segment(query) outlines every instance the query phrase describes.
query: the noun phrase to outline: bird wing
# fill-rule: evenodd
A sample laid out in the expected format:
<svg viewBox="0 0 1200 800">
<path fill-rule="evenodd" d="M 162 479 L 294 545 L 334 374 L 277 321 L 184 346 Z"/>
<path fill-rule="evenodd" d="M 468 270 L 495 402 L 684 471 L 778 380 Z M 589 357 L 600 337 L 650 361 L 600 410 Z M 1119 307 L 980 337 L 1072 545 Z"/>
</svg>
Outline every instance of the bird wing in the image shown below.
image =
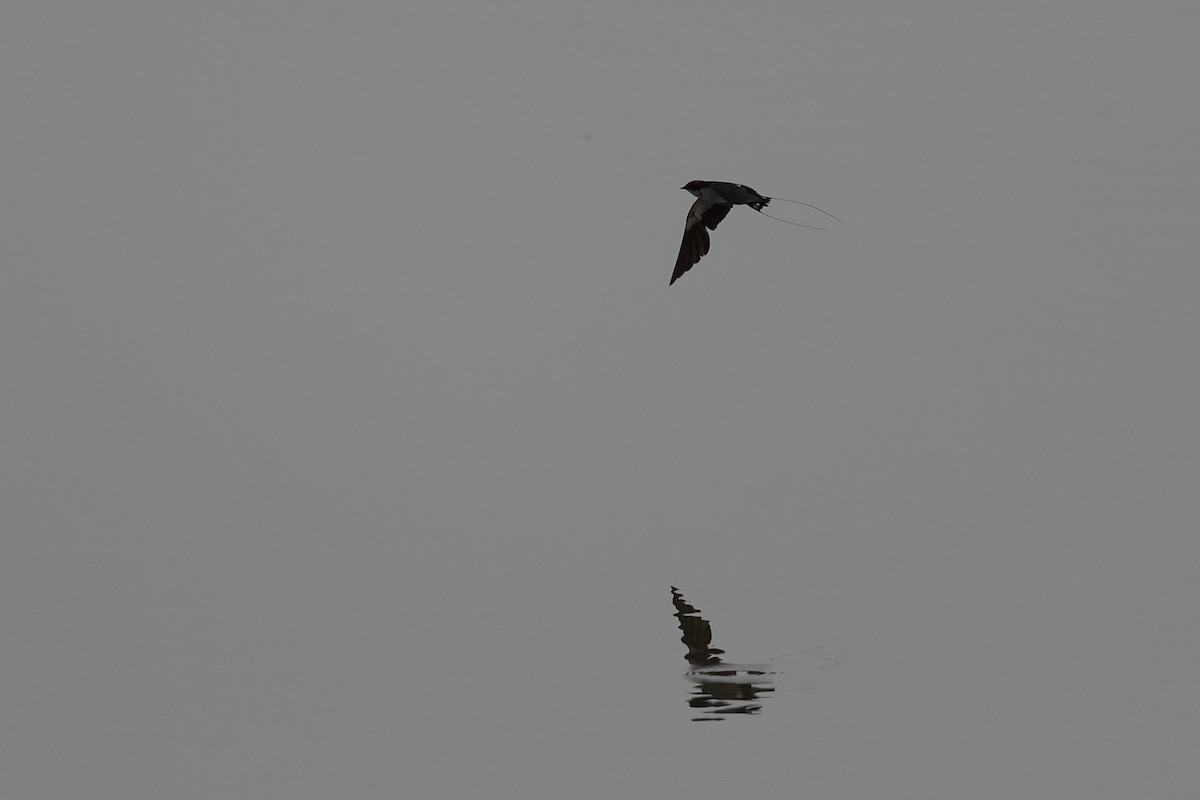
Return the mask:
<svg viewBox="0 0 1200 800">
<path fill-rule="evenodd" d="M 709 252 L 710 244 L 709 230 L 715 230 L 731 209 L 732 205 L 728 203 L 714 203 L 703 198 L 697 200 L 690 209 L 686 220 L 683 238 L 674 271 L 669 283 L 672 284 Z"/>
</svg>

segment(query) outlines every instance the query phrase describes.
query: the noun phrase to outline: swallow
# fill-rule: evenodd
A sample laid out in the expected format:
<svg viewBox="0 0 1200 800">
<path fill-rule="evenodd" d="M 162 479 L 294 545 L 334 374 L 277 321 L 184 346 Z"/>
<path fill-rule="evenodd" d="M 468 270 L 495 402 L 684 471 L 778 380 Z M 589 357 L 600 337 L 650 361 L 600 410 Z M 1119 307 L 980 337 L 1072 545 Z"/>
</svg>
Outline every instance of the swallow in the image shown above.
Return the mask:
<svg viewBox="0 0 1200 800">
<path fill-rule="evenodd" d="M 671 285 L 709 252 L 710 246 L 709 230 L 715 230 L 734 205 L 747 205 L 759 212 L 770 203 L 772 198 L 764 196 L 748 186 L 726 182 L 693 180 L 680 188 L 689 192 L 697 198 L 688 213 L 685 223 L 685 229 L 675 268 L 670 281 Z"/>
<path fill-rule="evenodd" d="M 774 200 L 807 207 L 819 212 L 829 218 L 845 225 L 843 220 L 816 206 L 800 201 L 777 197 L 764 196 L 748 186 L 726 182 L 693 180 L 680 188 L 697 197 L 688 214 L 680 250 L 670 284 L 672 284 L 708 253 L 710 246 L 709 230 L 715 230 L 734 205 L 746 205 L 762 215 L 774 220 L 798 227 L 816 230 L 827 229 L 774 216 L 762 210 Z"/>
</svg>

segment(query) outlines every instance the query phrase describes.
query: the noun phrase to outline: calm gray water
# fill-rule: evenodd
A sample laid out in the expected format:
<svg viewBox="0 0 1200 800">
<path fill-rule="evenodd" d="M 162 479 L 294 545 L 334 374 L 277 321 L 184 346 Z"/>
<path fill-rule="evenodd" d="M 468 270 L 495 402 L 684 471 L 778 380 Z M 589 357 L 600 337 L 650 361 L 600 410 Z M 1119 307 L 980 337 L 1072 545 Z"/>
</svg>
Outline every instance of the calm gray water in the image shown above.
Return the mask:
<svg viewBox="0 0 1200 800">
<path fill-rule="evenodd" d="M 625 798 L 1182 798 L 1200 787 L 1200 694 L 1196 690 L 1200 493 L 1200 271 L 1195 2 L 853 3 L 564 4 L 558 1 L 10 3 L 0 15 L 0 710 L 0 797 L 32 799 Z M 668 288 L 691 197 L 677 188 L 692 179 L 727 180 L 822 207 L 848 224 L 806 231 L 736 208 L 713 235 L 711 253 Z"/>
</svg>

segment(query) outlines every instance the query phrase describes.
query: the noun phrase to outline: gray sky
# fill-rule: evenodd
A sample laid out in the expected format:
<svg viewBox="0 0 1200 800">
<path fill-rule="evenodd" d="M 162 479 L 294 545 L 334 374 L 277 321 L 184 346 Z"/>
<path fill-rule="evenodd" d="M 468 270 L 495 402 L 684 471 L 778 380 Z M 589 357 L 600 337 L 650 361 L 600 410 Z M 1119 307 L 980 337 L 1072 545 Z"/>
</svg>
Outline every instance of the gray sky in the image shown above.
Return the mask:
<svg viewBox="0 0 1200 800">
<path fill-rule="evenodd" d="M 815 2 L 811 3 L 269 2 L 8 4 L 0 16 L 0 642 L 0 794 L 16 798 L 729 798 L 1181 798 L 1198 787 L 1200 511 L 1199 59 L 1200 9 L 1194 2 Z M 669 586 L 703 609 L 729 657 L 753 661 L 821 646 L 841 657 L 836 671 L 804 666 L 751 716 L 695 725 Z M 711 254 L 668 290 L 693 178 L 729 180 L 820 206 L 850 223 L 823 232 L 787 227 L 737 208 L 714 235 Z"/>
</svg>

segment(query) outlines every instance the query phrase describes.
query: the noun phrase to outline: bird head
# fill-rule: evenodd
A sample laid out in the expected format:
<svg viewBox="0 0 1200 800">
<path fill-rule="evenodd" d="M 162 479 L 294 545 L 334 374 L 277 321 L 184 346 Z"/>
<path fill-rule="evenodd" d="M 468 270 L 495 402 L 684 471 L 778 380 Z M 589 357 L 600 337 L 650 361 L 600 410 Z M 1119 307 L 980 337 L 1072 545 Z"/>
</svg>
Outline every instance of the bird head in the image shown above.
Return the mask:
<svg viewBox="0 0 1200 800">
<path fill-rule="evenodd" d="M 695 196 L 699 197 L 702 190 L 708 186 L 708 182 L 699 180 L 691 180 L 680 189 L 688 191 Z"/>
</svg>

